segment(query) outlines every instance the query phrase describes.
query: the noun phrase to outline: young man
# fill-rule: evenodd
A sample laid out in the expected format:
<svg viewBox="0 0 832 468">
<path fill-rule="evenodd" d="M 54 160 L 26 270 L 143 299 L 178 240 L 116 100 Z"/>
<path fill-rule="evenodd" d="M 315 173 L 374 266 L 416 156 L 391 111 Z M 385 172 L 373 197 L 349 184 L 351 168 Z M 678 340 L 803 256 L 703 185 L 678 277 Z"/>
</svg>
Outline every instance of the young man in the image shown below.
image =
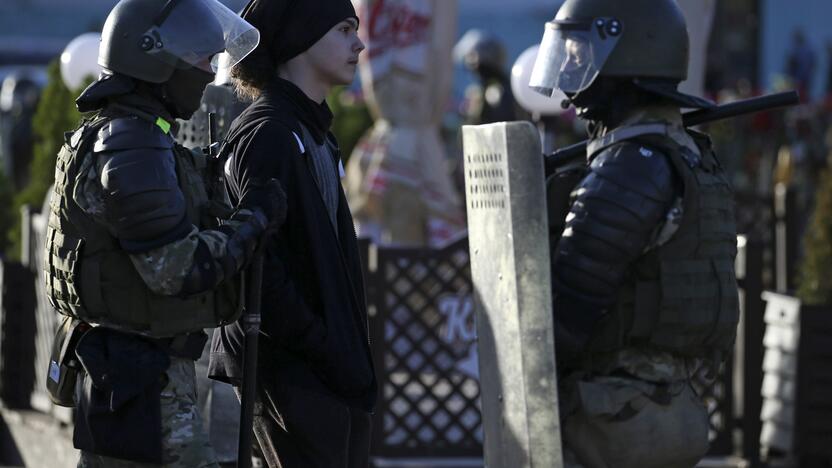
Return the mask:
<svg viewBox="0 0 832 468">
<path fill-rule="evenodd" d="M 240 209 L 219 227 L 203 170 L 206 155 L 175 145 L 176 119 L 188 119 L 198 109 L 205 86 L 215 78 L 211 58 L 224 49 L 234 61 L 248 54 L 256 41 L 235 41 L 244 36 L 256 39 L 257 31 L 216 0 L 121 0 L 109 15 L 103 29 L 99 62 L 106 72 L 76 100 L 79 111 L 94 113 L 79 129 L 69 135 L 57 159 L 54 190 L 51 199 L 44 269 L 47 294 L 53 307 L 64 316 L 64 328 L 76 330 L 77 348 L 55 347 L 67 354 L 53 361 L 49 376 L 55 384 L 62 379 L 59 364 L 78 356 L 85 373 L 77 388 L 74 445 L 81 450 L 79 467 L 217 467 L 216 458 L 203 428 L 197 408 L 194 362 L 201 354 L 207 337 L 202 329 L 229 323 L 239 315 L 235 277 L 248 261 L 267 226 L 281 223 L 286 204 L 279 189 L 255 188 L 259 204 Z"/>
<path fill-rule="evenodd" d="M 233 203 L 251 198 L 250 189 L 273 177 L 285 185 L 288 206 L 286 228 L 267 240 L 262 295 L 262 332 L 259 344 L 258 401 L 255 410 L 254 432 L 268 464 L 285 468 L 332 467 L 367 467 L 370 425 L 369 413 L 375 404 L 377 388 L 369 349 L 366 309 L 361 268 L 352 218 L 339 182 L 341 167 L 339 150 L 330 129 L 332 115 L 324 99 L 331 88 L 352 82 L 359 54 L 365 47 L 357 36 L 358 20 L 350 0 L 252 0 L 242 16 L 262 31 L 262 41 L 254 52 L 231 71 L 239 93 L 257 100 L 232 124 L 222 150 L 230 155 L 226 168 L 227 183 Z M 210 376 L 240 385 L 243 329 L 234 323 L 214 335 Z"/>
</svg>

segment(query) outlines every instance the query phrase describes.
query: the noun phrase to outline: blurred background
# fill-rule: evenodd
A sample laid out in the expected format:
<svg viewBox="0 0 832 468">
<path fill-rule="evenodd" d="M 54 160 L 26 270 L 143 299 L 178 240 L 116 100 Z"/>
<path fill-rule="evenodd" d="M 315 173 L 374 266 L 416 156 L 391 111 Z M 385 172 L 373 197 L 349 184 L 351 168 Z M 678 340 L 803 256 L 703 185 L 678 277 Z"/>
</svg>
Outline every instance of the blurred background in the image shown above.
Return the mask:
<svg viewBox="0 0 832 468">
<path fill-rule="evenodd" d="M 376 260 L 365 267 L 375 356 L 383 386 L 381 406 L 374 417 L 373 458 L 376 466 L 482 466 L 482 441 L 475 332 L 465 222 L 465 199 L 460 126 L 508 120 L 528 120 L 539 126 L 543 147 L 549 151 L 585 138 L 584 125 L 568 110 L 529 92 L 525 86 L 545 22 L 555 16 L 560 0 L 354 0 L 362 22 L 361 35 L 368 46 L 355 82 L 328 97 L 347 170 L 343 183 L 356 219 L 364 253 Z M 687 15 L 692 44 L 691 76 L 684 89 L 720 103 L 793 88 L 801 92 L 801 105 L 710 124 L 701 129 L 710 134 L 735 187 L 739 230 L 737 269 L 742 295 L 743 319 L 735 353 L 715 382 L 703 383 L 699 389 L 712 412 L 712 454 L 701 466 L 832 466 L 832 286 L 832 118 L 832 2 L 826 0 L 678 0 Z M 0 5 L 0 305 L 0 466 L 74 466 L 77 456 L 71 446 L 72 412 L 51 405 L 42 390 L 55 319 L 40 290 L 40 258 L 46 219 L 40 213 L 53 178 L 54 162 L 65 133 L 81 121 L 72 101 L 96 75 L 97 34 L 116 0 L 1 0 Z M 230 464 L 235 459 L 237 402 L 228 388 L 205 381 L 201 396 L 215 445 Z M 188 145 L 206 145 L 206 111 L 219 112 L 221 131 L 243 107 L 220 77 L 209 89 L 201 112 L 183 125 L 179 140 Z M 225 5 L 239 12 L 246 1 L 224 0 Z"/>
</svg>

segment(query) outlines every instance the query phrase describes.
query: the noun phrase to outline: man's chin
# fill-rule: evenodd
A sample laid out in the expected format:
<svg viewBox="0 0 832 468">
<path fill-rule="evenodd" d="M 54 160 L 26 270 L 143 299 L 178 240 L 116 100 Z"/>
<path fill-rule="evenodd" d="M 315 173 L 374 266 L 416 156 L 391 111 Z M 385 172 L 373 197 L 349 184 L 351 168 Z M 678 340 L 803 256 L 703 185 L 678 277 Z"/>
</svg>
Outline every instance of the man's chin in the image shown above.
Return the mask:
<svg viewBox="0 0 832 468">
<path fill-rule="evenodd" d="M 340 73 L 339 80 L 339 85 L 347 85 L 351 84 L 354 80 L 358 69 L 358 64 L 350 64 Z"/>
<path fill-rule="evenodd" d="M 355 77 L 355 73 L 356 72 L 352 71 L 350 73 L 346 74 L 344 74 L 344 76 L 339 77 L 338 83 L 335 85 L 340 86 L 344 86 L 349 85 L 354 81 Z"/>
<path fill-rule="evenodd" d="M 330 88 L 338 87 L 343 86 L 347 86 L 353 83 L 355 76 L 354 70 L 338 74 L 333 73 L 329 75 L 328 80 L 327 79 Z"/>
</svg>

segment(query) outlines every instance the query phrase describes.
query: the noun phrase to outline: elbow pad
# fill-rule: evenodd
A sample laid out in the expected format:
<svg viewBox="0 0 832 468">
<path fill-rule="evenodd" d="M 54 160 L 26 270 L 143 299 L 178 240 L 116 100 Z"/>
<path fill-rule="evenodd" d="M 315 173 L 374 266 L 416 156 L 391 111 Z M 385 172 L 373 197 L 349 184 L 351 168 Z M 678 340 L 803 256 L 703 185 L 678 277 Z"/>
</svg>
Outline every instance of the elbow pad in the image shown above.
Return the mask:
<svg viewBox="0 0 832 468">
<path fill-rule="evenodd" d="M 594 298 L 604 306 L 613 302 L 628 266 L 641 255 L 653 236 L 656 228 L 669 210 L 677 193 L 678 184 L 667 157 L 662 153 L 631 142 L 625 142 L 605 150 L 591 163 L 589 175 L 579 184 L 571 210 L 566 219 L 566 225 L 554 259 L 553 289 Z"/>
<path fill-rule="evenodd" d="M 179 187 L 173 150 L 173 140 L 153 124 L 137 118 L 123 118 L 114 120 L 100 130 L 93 150 L 98 158 L 103 159 L 101 182 L 104 192 L 105 216 L 111 229 L 125 250 L 131 253 L 141 252 L 153 249 L 187 236 L 192 227 L 186 216 L 185 198 Z"/>
</svg>

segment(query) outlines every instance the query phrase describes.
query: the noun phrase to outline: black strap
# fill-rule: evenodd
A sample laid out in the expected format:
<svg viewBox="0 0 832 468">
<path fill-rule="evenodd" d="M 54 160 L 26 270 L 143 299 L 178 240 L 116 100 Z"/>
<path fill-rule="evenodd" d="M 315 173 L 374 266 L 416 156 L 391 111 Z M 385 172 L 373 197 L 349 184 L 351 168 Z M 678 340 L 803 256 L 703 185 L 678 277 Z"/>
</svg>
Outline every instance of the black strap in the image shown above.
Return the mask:
<svg viewBox="0 0 832 468">
<path fill-rule="evenodd" d="M 208 339 L 208 335 L 203 331 L 181 335 L 169 338 L 155 339 L 156 344 L 171 356 L 176 357 L 194 360 L 198 360 L 202 354 Z"/>
</svg>

